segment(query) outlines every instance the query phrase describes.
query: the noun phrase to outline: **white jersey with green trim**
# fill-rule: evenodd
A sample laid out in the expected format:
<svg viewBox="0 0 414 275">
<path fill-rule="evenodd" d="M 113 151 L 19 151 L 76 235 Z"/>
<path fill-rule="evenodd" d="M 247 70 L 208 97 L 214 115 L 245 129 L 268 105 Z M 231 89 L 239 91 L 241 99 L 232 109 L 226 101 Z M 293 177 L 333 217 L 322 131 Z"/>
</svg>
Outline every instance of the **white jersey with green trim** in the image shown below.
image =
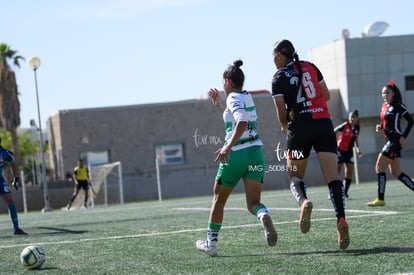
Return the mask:
<svg viewBox="0 0 414 275">
<path fill-rule="evenodd" d="M 223 114 L 223 118 L 225 126 L 226 135 L 225 138 L 226 143 L 231 137 L 238 121 L 244 121 L 249 122 L 244 132 L 241 137 L 238 141 L 232 148 L 233 152 L 234 151 L 253 146 L 262 146 L 263 144 L 261 140 L 259 139 L 257 131 L 257 117 L 256 108 L 253 99 L 251 95 L 245 91 L 240 92 L 232 92 L 227 96 L 226 103 L 226 108 Z"/>
</svg>

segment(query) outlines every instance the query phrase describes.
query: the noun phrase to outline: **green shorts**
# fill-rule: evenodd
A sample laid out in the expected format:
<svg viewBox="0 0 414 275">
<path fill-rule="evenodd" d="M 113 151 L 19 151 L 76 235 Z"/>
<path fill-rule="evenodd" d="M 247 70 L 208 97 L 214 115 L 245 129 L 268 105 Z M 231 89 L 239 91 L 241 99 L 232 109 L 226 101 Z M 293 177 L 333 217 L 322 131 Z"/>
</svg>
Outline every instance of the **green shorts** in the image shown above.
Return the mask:
<svg viewBox="0 0 414 275">
<path fill-rule="evenodd" d="M 246 178 L 254 180 L 262 183 L 264 175 L 264 158 L 261 146 L 253 146 L 247 148 L 235 151 L 231 151 L 228 157 L 227 164 L 220 163 L 217 174 L 215 179 L 223 186 L 228 187 L 235 187 L 238 183 L 241 178 Z"/>
</svg>

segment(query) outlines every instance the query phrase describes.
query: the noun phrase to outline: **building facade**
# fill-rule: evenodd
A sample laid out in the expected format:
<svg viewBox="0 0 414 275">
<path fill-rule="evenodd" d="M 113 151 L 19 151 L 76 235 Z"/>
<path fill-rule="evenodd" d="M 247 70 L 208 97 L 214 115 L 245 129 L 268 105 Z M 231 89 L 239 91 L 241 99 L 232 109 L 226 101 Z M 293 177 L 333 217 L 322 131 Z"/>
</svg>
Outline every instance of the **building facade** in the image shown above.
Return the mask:
<svg viewBox="0 0 414 275">
<path fill-rule="evenodd" d="M 214 162 L 214 152 L 223 145 L 224 131 L 221 115 L 208 99 L 151 104 L 70 110 L 59 112 L 49 117 L 47 126 L 50 151 L 49 160 L 54 180 L 64 179 L 66 171 L 71 171 L 79 157 L 85 157 L 90 164 L 120 161 L 122 165 L 125 201 L 134 201 L 158 198 L 157 183 L 161 184 L 163 197 L 168 198 L 211 194 L 212 186 L 218 164 Z M 364 157 L 358 161 L 359 172 L 358 176 L 361 181 L 376 180 L 374 168 L 376 157 L 384 143 L 384 137 L 375 131 L 375 125 L 379 120 L 379 113 L 382 102 L 380 90 L 392 78 L 401 89 L 405 102 L 409 109 L 414 107 L 414 35 L 407 36 L 354 38 L 335 41 L 310 52 L 310 60 L 320 68 L 330 89 L 332 97 L 328 103 L 335 126 L 347 119 L 349 110 L 359 109 L 361 117 L 361 125 L 360 144 Z M 264 189 L 288 188 L 286 169 L 284 156 L 285 138 L 281 133 L 270 94 L 262 94 L 254 96 L 259 118 L 258 125 L 260 137 L 264 143 L 266 166 Z M 320 185 L 324 184 L 316 156 L 312 153 L 305 180 L 310 184 Z M 411 151 L 414 147 L 414 138 L 409 137 L 405 151 L 407 155 L 402 164 L 402 168 L 411 164 L 413 160 Z M 236 191 L 244 190 L 240 183 Z M 160 165 L 157 171 L 156 159 Z"/>
</svg>

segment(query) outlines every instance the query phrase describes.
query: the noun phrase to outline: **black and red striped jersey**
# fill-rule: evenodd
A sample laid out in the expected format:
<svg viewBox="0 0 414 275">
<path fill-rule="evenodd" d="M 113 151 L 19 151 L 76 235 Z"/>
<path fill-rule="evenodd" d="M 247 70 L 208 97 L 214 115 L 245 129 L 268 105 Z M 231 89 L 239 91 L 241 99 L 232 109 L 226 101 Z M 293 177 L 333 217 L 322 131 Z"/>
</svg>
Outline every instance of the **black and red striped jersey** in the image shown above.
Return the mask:
<svg viewBox="0 0 414 275">
<path fill-rule="evenodd" d="M 321 72 L 313 63 L 305 61 L 299 61 L 302 69 L 302 80 L 299 91 L 298 88 L 299 81 L 297 65 L 292 61 L 276 72 L 272 80 L 272 97 L 283 96 L 284 98 L 288 115 L 293 109 L 295 112 L 295 120 L 300 119 L 300 120 L 311 119 L 331 118 L 326 102 L 325 97 L 320 89 L 319 84 L 324 80 Z M 288 118 L 288 122 L 292 119 Z"/>
<path fill-rule="evenodd" d="M 384 132 L 384 136 L 388 138 L 403 136 L 403 137 L 407 138 L 408 135 L 413 125 L 413 120 L 406 107 L 403 103 L 390 103 L 384 102 L 381 108 L 380 119 L 381 117 L 381 125 Z M 404 132 L 402 132 L 401 127 L 401 117 L 403 117 L 407 120 L 407 124 L 406 128 Z"/>
<path fill-rule="evenodd" d="M 352 151 L 352 150 L 354 146 L 355 140 L 359 134 L 360 130 L 360 126 L 359 125 L 355 125 L 355 127 L 351 127 L 353 126 L 348 121 L 341 124 L 334 129 L 338 132 L 337 141 L 338 149 L 342 151 Z"/>
</svg>

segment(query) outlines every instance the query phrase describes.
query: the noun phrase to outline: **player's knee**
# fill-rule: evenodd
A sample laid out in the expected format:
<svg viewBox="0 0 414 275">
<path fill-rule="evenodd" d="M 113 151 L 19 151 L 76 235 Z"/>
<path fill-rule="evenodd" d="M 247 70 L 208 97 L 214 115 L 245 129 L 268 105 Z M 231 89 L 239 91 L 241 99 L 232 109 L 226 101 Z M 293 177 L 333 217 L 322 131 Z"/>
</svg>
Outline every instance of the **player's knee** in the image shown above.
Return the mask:
<svg viewBox="0 0 414 275">
<path fill-rule="evenodd" d="M 399 177 L 401 174 L 401 170 L 392 170 L 391 173 L 395 178 L 399 178 Z"/>
</svg>

